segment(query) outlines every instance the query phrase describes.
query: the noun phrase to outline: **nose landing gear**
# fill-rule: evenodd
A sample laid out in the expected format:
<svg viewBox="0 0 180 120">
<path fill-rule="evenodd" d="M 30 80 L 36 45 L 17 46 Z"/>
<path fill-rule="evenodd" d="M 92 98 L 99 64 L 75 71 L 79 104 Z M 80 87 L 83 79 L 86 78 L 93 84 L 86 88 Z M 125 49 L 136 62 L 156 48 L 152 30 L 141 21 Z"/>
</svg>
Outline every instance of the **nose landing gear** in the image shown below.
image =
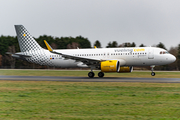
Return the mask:
<svg viewBox="0 0 180 120">
<path fill-rule="evenodd" d="M 155 76 L 155 72 L 152 72 L 151 75 L 154 76 Z"/>
<path fill-rule="evenodd" d="M 155 65 L 152 65 L 151 67 L 150 65 L 152 73 L 150 74 L 153 76 L 155 76 L 155 72 L 153 72 L 154 70 Z"/>
</svg>

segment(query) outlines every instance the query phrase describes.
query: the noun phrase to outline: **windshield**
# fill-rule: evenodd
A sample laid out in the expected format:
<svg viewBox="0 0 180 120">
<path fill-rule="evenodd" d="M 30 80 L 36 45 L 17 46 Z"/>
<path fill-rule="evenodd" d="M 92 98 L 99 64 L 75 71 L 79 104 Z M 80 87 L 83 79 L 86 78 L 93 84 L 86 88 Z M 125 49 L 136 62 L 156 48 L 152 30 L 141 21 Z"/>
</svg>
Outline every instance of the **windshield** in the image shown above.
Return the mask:
<svg viewBox="0 0 180 120">
<path fill-rule="evenodd" d="M 169 52 L 165 51 L 160 51 L 160 54 L 169 54 Z"/>
</svg>

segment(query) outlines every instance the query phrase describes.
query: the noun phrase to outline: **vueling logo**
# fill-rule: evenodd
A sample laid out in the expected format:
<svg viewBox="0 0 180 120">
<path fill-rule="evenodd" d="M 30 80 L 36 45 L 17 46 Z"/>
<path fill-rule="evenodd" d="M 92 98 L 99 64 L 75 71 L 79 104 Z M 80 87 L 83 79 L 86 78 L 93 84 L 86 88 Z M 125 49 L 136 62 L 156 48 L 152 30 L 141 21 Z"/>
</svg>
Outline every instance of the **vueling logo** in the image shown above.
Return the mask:
<svg viewBox="0 0 180 120">
<path fill-rule="evenodd" d="M 146 51 L 145 50 L 144 48 L 140 48 L 138 49 L 134 49 L 134 52 Z"/>
</svg>

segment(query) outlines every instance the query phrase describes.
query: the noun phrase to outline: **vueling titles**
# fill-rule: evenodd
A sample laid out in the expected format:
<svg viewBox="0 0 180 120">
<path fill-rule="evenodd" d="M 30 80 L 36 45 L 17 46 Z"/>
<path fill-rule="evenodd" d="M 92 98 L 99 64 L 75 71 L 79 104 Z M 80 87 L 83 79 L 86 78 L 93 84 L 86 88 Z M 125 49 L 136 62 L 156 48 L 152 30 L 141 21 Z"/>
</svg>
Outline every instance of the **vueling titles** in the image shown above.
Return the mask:
<svg viewBox="0 0 180 120">
<path fill-rule="evenodd" d="M 125 49 L 114 49 L 115 52 L 134 52 L 132 51 L 137 52 L 141 52 L 146 50 L 144 48 L 140 48 L 134 49 L 136 48 L 131 49 L 127 49 L 123 48 Z"/>
</svg>

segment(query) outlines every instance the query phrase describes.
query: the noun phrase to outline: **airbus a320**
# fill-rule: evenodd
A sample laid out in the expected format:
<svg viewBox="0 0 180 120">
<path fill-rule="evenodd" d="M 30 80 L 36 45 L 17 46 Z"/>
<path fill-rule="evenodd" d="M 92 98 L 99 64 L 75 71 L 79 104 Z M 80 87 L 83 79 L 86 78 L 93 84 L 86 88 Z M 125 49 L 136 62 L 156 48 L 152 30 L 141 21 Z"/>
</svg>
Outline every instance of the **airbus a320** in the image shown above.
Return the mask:
<svg viewBox="0 0 180 120">
<path fill-rule="evenodd" d="M 118 72 L 116 73 L 132 72 L 133 70 L 133 66 L 150 66 L 151 68 L 151 75 L 155 77 L 155 72 L 153 72 L 155 66 L 160 65 L 164 65 L 172 63 L 176 60 L 176 57 L 169 53 L 164 49 L 155 47 L 138 47 L 116 48 L 102 48 L 80 49 L 54 49 L 46 42 L 48 41 L 44 41 L 48 49 L 48 50 L 45 49 L 40 46 L 26 29 L 23 25 L 15 25 L 15 28 L 21 52 L 16 53 L 12 54 L 12 57 L 25 60 L 29 62 L 38 64 L 42 65 L 53 66 L 63 68 L 67 68 L 86 67 L 91 69 L 91 70 L 88 74 L 89 77 L 92 78 L 95 76 L 93 70 L 97 69 L 101 71 L 98 74 L 99 77 L 103 77 L 105 72 Z"/>
</svg>

